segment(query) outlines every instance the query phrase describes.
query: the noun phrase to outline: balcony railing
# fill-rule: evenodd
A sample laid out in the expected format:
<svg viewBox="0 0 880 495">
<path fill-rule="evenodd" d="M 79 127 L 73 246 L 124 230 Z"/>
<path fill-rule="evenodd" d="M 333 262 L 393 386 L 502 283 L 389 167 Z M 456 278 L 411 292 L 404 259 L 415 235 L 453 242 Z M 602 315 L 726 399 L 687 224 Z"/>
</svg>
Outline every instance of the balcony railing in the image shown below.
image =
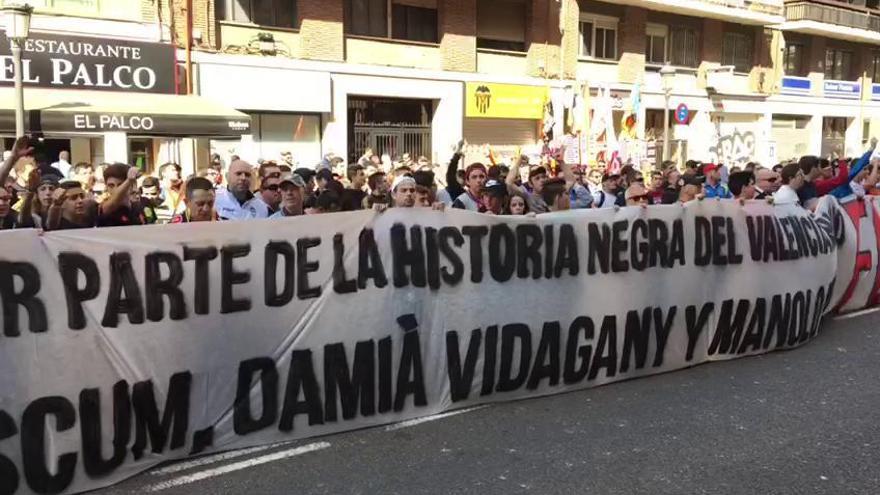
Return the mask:
<svg viewBox="0 0 880 495">
<path fill-rule="evenodd" d="M 880 17 L 864 12 L 855 11 L 811 2 L 794 2 L 785 4 L 785 17 L 789 21 L 809 20 L 829 24 L 880 32 Z"/>
</svg>

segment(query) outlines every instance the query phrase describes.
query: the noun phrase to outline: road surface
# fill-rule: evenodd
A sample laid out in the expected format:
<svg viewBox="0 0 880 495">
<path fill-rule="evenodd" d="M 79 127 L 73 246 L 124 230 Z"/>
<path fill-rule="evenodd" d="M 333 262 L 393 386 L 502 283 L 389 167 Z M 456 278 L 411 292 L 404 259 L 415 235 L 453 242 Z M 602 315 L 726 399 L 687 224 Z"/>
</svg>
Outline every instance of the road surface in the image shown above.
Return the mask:
<svg viewBox="0 0 880 495">
<path fill-rule="evenodd" d="M 800 349 L 719 363 L 563 395 L 494 405 L 429 421 L 359 431 L 170 464 L 139 475 L 113 487 L 99 491 L 100 495 L 145 493 L 170 494 L 390 494 L 447 493 L 502 494 L 525 493 L 548 494 L 879 494 L 880 490 L 880 318 L 879 312 L 846 319 L 826 320 L 818 338 Z"/>
</svg>

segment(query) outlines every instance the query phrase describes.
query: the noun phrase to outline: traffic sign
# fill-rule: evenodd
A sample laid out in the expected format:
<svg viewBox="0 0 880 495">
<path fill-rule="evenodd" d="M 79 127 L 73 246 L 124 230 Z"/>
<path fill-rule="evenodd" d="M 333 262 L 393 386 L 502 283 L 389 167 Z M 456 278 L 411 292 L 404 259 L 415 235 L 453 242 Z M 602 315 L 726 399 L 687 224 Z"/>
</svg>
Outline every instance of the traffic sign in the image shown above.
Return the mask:
<svg viewBox="0 0 880 495">
<path fill-rule="evenodd" d="M 676 109 L 674 117 L 677 124 L 688 124 L 689 118 L 689 109 L 684 103 L 680 103 Z"/>
</svg>

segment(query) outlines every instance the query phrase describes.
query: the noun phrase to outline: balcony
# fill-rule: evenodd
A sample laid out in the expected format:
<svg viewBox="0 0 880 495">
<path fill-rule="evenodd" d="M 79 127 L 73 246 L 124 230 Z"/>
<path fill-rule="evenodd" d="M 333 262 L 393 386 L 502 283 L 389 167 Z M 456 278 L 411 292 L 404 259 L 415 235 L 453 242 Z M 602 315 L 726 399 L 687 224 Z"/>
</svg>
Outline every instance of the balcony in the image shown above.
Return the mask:
<svg viewBox="0 0 880 495">
<path fill-rule="evenodd" d="M 848 41 L 872 44 L 880 44 L 880 11 L 857 4 L 847 4 L 833 0 L 810 1 L 800 0 L 795 0 L 785 4 L 785 11 L 786 21 L 777 28 L 783 31 L 790 31 Z"/>
<path fill-rule="evenodd" d="M 775 25 L 784 22 L 784 13 L 783 0 L 615 0 L 614 4 L 631 5 L 657 11 L 699 17 L 709 18 L 750 25 Z"/>
<path fill-rule="evenodd" d="M 870 31 L 880 33 L 880 16 L 876 15 L 864 10 L 852 10 L 824 4 L 804 1 L 798 1 L 785 4 L 785 17 L 788 22 L 808 21 Z"/>
</svg>

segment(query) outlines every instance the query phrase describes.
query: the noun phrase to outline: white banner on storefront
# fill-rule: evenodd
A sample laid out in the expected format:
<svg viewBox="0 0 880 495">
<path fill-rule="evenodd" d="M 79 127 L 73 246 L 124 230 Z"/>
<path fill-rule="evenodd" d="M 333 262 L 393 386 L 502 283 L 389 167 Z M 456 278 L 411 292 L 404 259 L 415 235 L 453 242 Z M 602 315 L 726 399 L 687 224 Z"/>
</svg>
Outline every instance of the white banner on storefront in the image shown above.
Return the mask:
<svg viewBox="0 0 880 495">
<path fill-rule="evenodd" d="M 312 216 L 286 220 L 69 231 L 39 235 L 31 230 L 0 234 L 3 252 L 0 273 L 3 332 L 0 357 L 0 493 L 71 493 L 108 485 L 164 461 L 195 454 L 320 435 L 404 420 L 477 404 L 546 395 L 799 345 L 815 337 L 821 317 L 835 305 L 839 237 L 834 235 L 839 206 L 815 217 L 798 208 L 706 200 L 685 205 L 579 211 L 524 218 L 407 209 Z"/>
</svg>

